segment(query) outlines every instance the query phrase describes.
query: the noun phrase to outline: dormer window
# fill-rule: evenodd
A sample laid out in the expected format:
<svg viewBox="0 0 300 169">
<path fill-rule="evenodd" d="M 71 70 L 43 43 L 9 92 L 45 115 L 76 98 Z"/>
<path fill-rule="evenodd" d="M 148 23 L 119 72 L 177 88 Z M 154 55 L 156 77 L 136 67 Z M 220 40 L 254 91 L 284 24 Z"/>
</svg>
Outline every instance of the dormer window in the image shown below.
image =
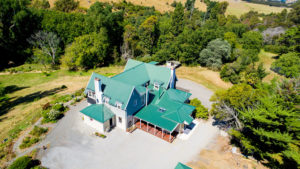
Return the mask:
<svg viewBox="0 0 300 169">
<path fill-rule="evenodd" d="M 153 85 L 155 90 L 159 90 L 159 89 L 163 84 L 163 82 L 159 81 L 154 81 Z"/>
<path fill-rule="evenodd" d="M 117 101 L 115 104 L 118 109 L 121 109 L 122 107 L 122 103 L 121 103 Z"/>
<path fill-rule="evenodd" d="M 94 92 L 90 91 L 88 91 L 88 96 L 91 98 L 95 98 L 95 96 Z"/>
<path fill-rule="evenodd" d="M 159 84 L 154 84 L 154 89 L 159 90 Z"/>
</svg>

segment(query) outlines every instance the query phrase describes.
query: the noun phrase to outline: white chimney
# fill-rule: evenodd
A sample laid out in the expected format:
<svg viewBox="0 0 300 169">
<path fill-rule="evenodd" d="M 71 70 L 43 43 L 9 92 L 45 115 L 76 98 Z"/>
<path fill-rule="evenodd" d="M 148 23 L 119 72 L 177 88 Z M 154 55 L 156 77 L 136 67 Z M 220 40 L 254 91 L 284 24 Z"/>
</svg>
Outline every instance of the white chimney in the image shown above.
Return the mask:
<svg viewBox="0 0 300 169">
<path fill-rule="evenodd" d="M 171 73 L 171 77 L 170 84 L 170 88 L 175 88 L 176 78 L 175 69 L 173 66 L 171 69 L 170 67 Z"/>
<path fill-rule="evenodd" d="M 103 92 L 101 87 L 102 83 L 101 84 L 101 79 L 97 78 L 95 78 L 94 81 L 95 92 L 96 100 L 96 104 L 103 104 Z"/>
</svg>

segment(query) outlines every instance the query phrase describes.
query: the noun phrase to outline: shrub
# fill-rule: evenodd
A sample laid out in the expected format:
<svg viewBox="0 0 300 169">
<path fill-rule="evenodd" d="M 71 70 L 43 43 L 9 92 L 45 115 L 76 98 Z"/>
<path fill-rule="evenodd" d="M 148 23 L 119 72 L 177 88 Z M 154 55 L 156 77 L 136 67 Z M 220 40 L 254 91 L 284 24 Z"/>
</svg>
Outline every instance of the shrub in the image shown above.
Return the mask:
<svg viewBox="0 0 300 169">
<path fill-rule="evenodd" d="M 18 158 L 7 168 L 10 169 L 28 169 L 32 167 L 33 167 L 33 161 L 31 157 L 25 156 L 23 156 Z"/>
<path fill-rule="evenodd" d="M 84 88 L 82 88 L 78 90 L 73 94 L 76 96 L 81 96 L 83 94 L 84 90 Z"/>
<path fill-rule="evenodd" d="M 202 65 L 206 66 L 215 70 L 219 70 L 221 68 L 222 64 L 230 60 L 231 52 L 231 47 L 229 43 L 220 39 L 215 39 L 208 44 L 206 49 L 203 49 L 200 53 L 199 57 L 199 61 L 201 64 Z"/>
<path fill-rule="evenodd" d="M 102 138 L 106 138 L 107 137 L 103 134 L 96 132 L 95 131 L 95 135 Z"/>
<path fill-rule="evenodd" d="M 38 127 L 39 126 L 34 126 L 34 129 L 28 134 L 32 134 L 31 135 L 39 137 L 40 136 L 48 131 L 48 128 Z"/>
<path fill-rule="evenodd" d="M 271 69 L 276 72 L 287 77 L 292 78 L 296 78 L 299 76 L 300 72 L 300 59 L 298 54 L 296 53 L 289 53 L 281 55 L 279 59 L 272 63 Z"/>
<path fill-rule="evenodd" d="M 207 119 L 208 119 L 209 115 L 208 109 L 203 106 L 201 102 L 201 101 L 196 98 L 195 98 L 191 100 L 190 105 L 195 106 L 195 109 L 193 113 L 194 113 L 196 118 Z"/>
<path fill-rule="evenodd" d="M 62 85 L 61 88 L 62 89 L 66 89 L 68 87 L 66 85 Z"/>
<path fill-rule="evenodd" d="M 53 110 L 51 110 L 47 113 L 48 115 L 48 119 L 51 121 L 56 121 L 60 116 L 61 118 L 62 113 L 57 110 L 51 109 Z"/>
<path fill-rule="evenodd" d="M 21 150 L 22 149 L 27 148 L 36 143 L 40 140 L 39 138 L 35 137 L 31 137 L 27 136 L 29 137 L 25 137 L 23 140 L 21 145 L 19 146 Z"/>
<path fill-rule="evenodd" d="M 65 109 L 64 105 L 60 103 L 55 104 L 52 108 L 54 110 L 61 112 L 63 112 Z"/>
<path fill-rule="evenodd" d="M 44 105 L 43 105 L 42 109 L 45 110 L 50 108 L 51 106 L 51 104 L 49 102 L 47 103 Z"/>
<path fill-rule="evenodd" d="M 286 46 L 278 45 L 265 45 L 264 48 L 265 51 L 279 54 L 287 53 L 288 52 L 288 48 Z"/>
</svg>

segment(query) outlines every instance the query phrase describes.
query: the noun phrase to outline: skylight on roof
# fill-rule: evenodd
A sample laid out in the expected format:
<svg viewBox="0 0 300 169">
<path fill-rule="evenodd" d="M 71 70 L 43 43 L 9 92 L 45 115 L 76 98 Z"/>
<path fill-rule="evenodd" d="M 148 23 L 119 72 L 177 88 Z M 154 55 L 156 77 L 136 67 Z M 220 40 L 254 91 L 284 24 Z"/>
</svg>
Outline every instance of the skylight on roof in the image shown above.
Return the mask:
<svg viewBox="0 0 300 169">
<path fill-rule="evenodd" d="M 163 113 L 164 112 L 167 110 L 165 109 L 161 107 L 161 108 L 158 109 L 158 111 Z"/>
</svg>

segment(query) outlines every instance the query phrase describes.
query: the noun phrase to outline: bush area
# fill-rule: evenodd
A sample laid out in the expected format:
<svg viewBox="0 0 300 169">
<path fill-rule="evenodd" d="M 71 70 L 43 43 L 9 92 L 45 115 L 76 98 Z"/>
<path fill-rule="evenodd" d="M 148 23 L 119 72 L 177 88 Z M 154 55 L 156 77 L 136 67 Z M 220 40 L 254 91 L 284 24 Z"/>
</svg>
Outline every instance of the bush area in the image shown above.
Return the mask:
<svg viewBox="0 0 300 169">
<path fill-rule="evenodd" d="M 44 134 L 48 131 L 48 128 L 38 127 L 40 126 L 34 126 L 33 130 L 29 133 L 30 135 L 34 136 L 39 137 Z"/>
<path fill-rule="evenodd" d="M 35 159 L 31 159 L 33 158 L 29 156 L 23 156 L 18 158 L 7 168 L 10 169 L 47 169 L 44 167 L 40 166 L 40 161 Z"/>
<path fill-rule="evenodd" d="M 209 114 L 208 109 L 203 106 L 201 102 L 201 101 L 196 98 L 195 98 L 190 101 L 190 105 L 195 106 L 195 109 L 193 113 L 194 115 L 194 117 L 203 119 L 207 120 L 209 118 Z"/>
<path fill-rule="evenodd" d="M 27 136 L 29 137 L 25 137 L 22 142 L 22 144 L 18 147 L 21 149 L 27 148 L 32 146 L 34 144 L 40 141 L 39 137 L 35 137 Z"/>
<path fill-rule="evenodd" d="M 34 144 L 40 141 L 40 136 L 41 136 L 47 132 L 48 130 L 48 128 L 38 127 L 40 126 L 34 126 L 33 130 L 31 132 L 30 130 L 29 136 L 25 137 L 22 141 L 22 143 L 19 147 L 21 148 L 19 149 L 22 149 L 30 147 Z"/>
<path fill-rule="evenodd" d="M 263 83 L 258 85 L 253 86 L 243 83 L 235 85 L 228 90 L 216 92 L 214 96 L 210 99 L 214 102 L 212 108 L 212 114 L 217 118 L 218 122 L 224 129 L 229 130 L 233 143 L 241 148 L 243 154 L 247 156 L 252 156 L 259 160 L 263 161 L 263 163 L 271 168 L 288 168 L 293 169 L 300 165 L 299 156 L 300 158 L 300 151 L 298 141 L 300 136 L 299 133 L 300 129 L 299 124 L 299 110 L 300 98 L 298 94 L 299 83 L 299 79 L 293 79 L 293 80 L 278 82 L 274 81 L 270 84 Z"/>
</svg>

